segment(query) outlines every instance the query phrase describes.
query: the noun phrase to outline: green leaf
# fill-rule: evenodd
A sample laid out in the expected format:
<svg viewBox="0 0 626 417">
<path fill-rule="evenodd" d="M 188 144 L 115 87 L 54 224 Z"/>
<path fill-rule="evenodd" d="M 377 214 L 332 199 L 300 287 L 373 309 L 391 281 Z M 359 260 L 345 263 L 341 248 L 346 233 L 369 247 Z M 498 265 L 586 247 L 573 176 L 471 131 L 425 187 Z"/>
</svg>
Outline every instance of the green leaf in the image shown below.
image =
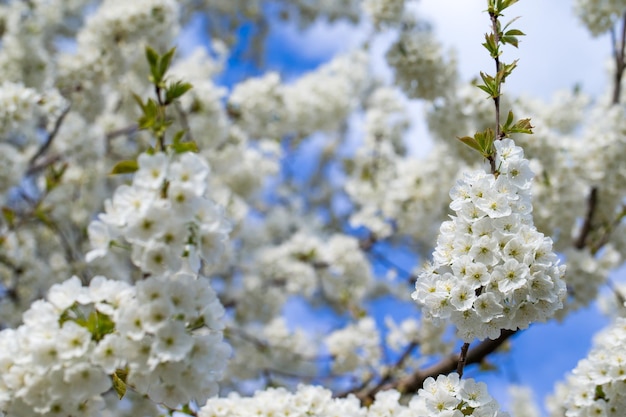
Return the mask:
<svg viewBox="0 0 626 417">
<path fill-rule="evenodd" d="M 175 153 L 179 154 L 187 152 L 191 152 L 198 153 L 199 151 L 197 144 L 194 142 L 177 142 L 179 143 L 174 143 L 169 146 L 169 148 L 173 150 Z"/>
<path fill-rule="evenodd" d="M 532 131 L 533 127 L 530 122 L 530 118 L 525 118 L 527 119 L 522 119 L 517 122 L 516 124 L 511 127 L 510 132 L 513 133 L 519 133 L 530 134 L 534 133 Z"/>
<path fill-rule="evenodd" d="M 504 33 L 504 36 L 525 36 L 525 32 L 524 34 L 521 30 L 516 29 L 512 29 Z"/>
<path fill-rule="evenodd" d="M 171 83 L 166 89 L 166 93 L 165 104 L 169 104 L 183 95 L 193 87 L 190 83 L 180 82 L 182 81 L 178 81 L 174 83 Z"/>
<path fill-rule="evenodd" d="M 500 84 L 505 82 L 506 78 L 510 75 L 515 68 L 516 68 L 518 60 L 515 60 L 514 62 L 510 64 L 506 64 L 502 63 L 501 68 L 496 75 L 496 84 Z"/>
<path fill-rule="evenodd" d="M 169 68 L 171 64 L 176 48 L 174 47 L 164 54 L 161 58 L 159 64 L 159 73 L 162 79 Z"/>
<path fill-rule="evenodd" d="M 503 44 L 509 44 L 517 48 L 519 46 L 519 42 L 517 38 L 513 36 L 502 36 L 500 39 Z"/>
<path fill-rule="evenodd" d="M 509 126 L 513 123 L 514 117 L 514 115 L 512 111 L 510 110 L 508 114 L 507 119 L 505 125 L 505 126 Z"/>
<path fill-rule="evenodd" d="M 480 152 L 481 152 L 481 150 L 480 146 L 476 140 L 472 137 L 468 136 L 463 136 L 465 137 L 457 137 L 459 140 L 468 146 Z"/>
<path fill-rule="evenodd" d="M 149 46 L 146 46 L 145 51 L 147 60 L 151 69 L 157 67 L 158 65 L 159 59 L 159 55 L 154 49 Z"/>
<path fill-rule="evenodd" d="M 150 98 L 144 105 L 144 113 L 138 120 L 138 128 L 141 130 L 150 129 L 157 125 L 159 116 L 161 112 L 159 104 L 154 100 Z"/>
<path fill-rule="evenodd" d="M 497 58 L 500 54 L 500 53 L 497 42 L 493 33 L 488 33 L 490 34 L 485 34 L 485 41 L 482 45 L 488 50 L 492 58 Z"/>
<path fill-rule="evenodd" d="M 186 132 L 185 130 L 181 130 L 177 132 L 176 132 L 172 140 L 173 144 L 177 144 L 180 143 Z"/>
<path fill-rule="evenodd" d="M 138 164 L 136 160 L 124 160 L 126 161 L 121 161 L 116 164 L 111 171 L 110 175 L 126 174 L 135 172 L 139 169 Z"/>
<path fill-rule="evenodd" d="M 120 400 L 124 397 L 126 392 L 127 386 L 126 382 L 128 373 L 128 371 L 124 369 L 118 369 L 111 375 L 113 388 L 117 394 Z"/>
<path fill-rule="evenodd" d="M 499 96 L 499 84 L 497 79 L 485 73 L 481 72 L 480 71 L 480 75 L 484 83 L 483 85 L 477 85 L 477 87 L 488 93 L 493 99 Z"/>
<path fill-rule="evenodd" d="M 141 97 L 135 93 L 132 93 L 132 96 L 136 102 L 140 107 L 145 114 L 145 106 Z"/>
<path fill-rule="evenodd" d="M 493 144 L 495 139 L 495 134 L 492 129 L 488 128 L 483 132 L 477 132 L 474 137 L 479 146 L 479 150 L 483 156 L 483 157 L 488 158 L 494 154 Z"/>
<path fill-rule="evenodd" d="M 115 329 L 115 324 L 108 315 L 94 311 L 93 310 L 87 318 L 77 318 L 75 322 L 88 330 L 91 334 L 93 340 L 98 341 L 102 340 L 106 335 L 112 333 Z"/>
<path fill-rule="evenodd" d="M 13 226 L 15 219 L 15 212 L 11 209 L 9 207 L 3 206 L 2 209 L 2 214 L 6 223 L 11 227 Z"/>
</svg>

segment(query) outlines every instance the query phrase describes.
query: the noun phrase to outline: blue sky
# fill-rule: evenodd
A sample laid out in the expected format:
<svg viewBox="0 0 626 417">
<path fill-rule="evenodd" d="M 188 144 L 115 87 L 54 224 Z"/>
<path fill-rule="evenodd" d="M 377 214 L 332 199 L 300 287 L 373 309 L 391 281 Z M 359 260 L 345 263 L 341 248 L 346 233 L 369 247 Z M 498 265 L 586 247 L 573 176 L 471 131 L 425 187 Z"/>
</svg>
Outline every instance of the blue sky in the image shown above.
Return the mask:
<svg viewBox="0 0 626 417">
<path fill-rule="evenodd" d="M 572 14 L 572 0 L 524 0 L 513 6 L 506 18 L 521 17 L 516 26 L 528 35 L 521 40 L 519 51 L 509 47 L 505 52 L 504 61 L 520 58 L 516 72 L 507 80 L 506 89 L 516 94 L 525 94 L 549 100 L 553 92 L 560 89 L 569 89 L 578 84 L 587 94 L 600 95 L 607 84 L 606 70 L 611 51 L 609 37 L 592 38 Z M 489 386 L 490 392 L 506 404 L 505 384 L 511 382 L 526 384 L 535 389 L 537 398 L 543 407 L 543 397 L 551 392 L 555 382 L 561 380 L 590 349 L 592 335 L 607 323 L 594 306 L 570 316 L 564 323 L 536 324 L 531 330 L 514 337 L 512 351 L 495 359 L 500 371 L 480 376 Z M 268 43 L 267 68 L 282 72 L 288 79 L 315 67 L 338 53 L 350 50 L 364 39 L 367 28 L 342 22 L 331 25 L 321 23 L 315 24 L 305 32 L 301 32 L 293 25 L 272 26 Z M 432 23 L 435 33 L 445 46 L 456 48 L 461 75 L 465 79 L 475 78 L 479 71 L 490 70 L 493 65 L 481 44 L 490 23 L 484 11 L 486 2 L 482 0 L 422 0 L 417 3 L 418 14 Z M 254 67 L 241 61 L 241 56 L 235 55 L 231 64 L 231 72 L 221 80 L 227 85 L 238 79 L 258 72 Z M 375 68 L 382 77 L 391 77 L 383 62 L 384 47 L 393 40 L 393 34 L 380 37 L 372 47 L 381 54 Z M 185 38 L 194 39 L 203 23 L 197 20 Z M 427 143 L 413 150 L 419 155 L 426 155 Z M 415 105 L 415 118 L 421 118 L 421 107 Z M 467 375 L 475 375 L 476 371 L 470 368 Z M 244 36 L 254 36 L 254 32 L 245 32 Z"/>
</svg>

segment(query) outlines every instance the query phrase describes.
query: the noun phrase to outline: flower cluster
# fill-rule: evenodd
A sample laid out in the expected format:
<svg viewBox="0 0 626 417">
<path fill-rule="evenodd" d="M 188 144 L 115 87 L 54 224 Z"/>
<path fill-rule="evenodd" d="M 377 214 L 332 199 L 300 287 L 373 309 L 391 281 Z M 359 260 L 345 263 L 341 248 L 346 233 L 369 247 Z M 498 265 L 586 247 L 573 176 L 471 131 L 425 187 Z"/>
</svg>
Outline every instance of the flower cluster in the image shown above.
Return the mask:
<svg viewBox="0 0 626 417">
<path fill-rule="evenodd" d="M 88 14 L 85 22 L 76 35 L 76 53 L 63 52 L 58 60 L 58 73 L 56 83 L 60 89 L 68 94 L 74 110 L 80 112 L 82 116 L 91 121 L 106 111 L 106 89 L 115 86 L 123 90 L 127 89 L 130 80 L 135 87 L 147 88 L 147 79 L 143 75 L 144 67 L 138 64 L 144 57 L 136 51 L 143 49 L 143 44 L 148 44 L 157 50 L 165 49 L 177 35 L 180 28 L 179 18 L 181 5 L 176 0 L 140 0 L 129 2 L 113 0 L 106 0 L 98 3 L 96 10 Z M 133 70 L 141 70 L 141 76 L 133 74 Z"/>
<path fill-rule="evenodd" d="M 430 100 L 443 96 L 454 84 L 457 77 L 453 56 L 445 58 L 442 53 L 442 48 L 431 33 L 409 29 L 402 32 L 397 42 L 392 45 L 386 55 L 387 64 L 395 70 L 395 82 L 408 97 Z"/>
<path fill-rule="evenodd" d="M 574 10 L 576 15 L 580 18 L 582 22 L 595 37 L 605 33 L 610 30 L 621 17 L 626 5 L 623 0 L 576 0 L 574 3 Z"/>
<path fill-rule="evenodd" d="M 276 247 L 264 249 L 259 252 L 257 261 L 260 274 L 268 282 L 284 282 L 286 292 L 292 294 L 299 294 L 311 297 L 319 290 L 330 300 L 338 305 L 346 305 L 350 302 L 357 302 L 363 299 L 373 280 L 371 268 L 356 238 L 339 234 L 335 234 L 324 240 L 319 237 L 302 232 L 294 235 L 286 242 Z"/>
<path fill-rule="evenodd" d="M 181 274 L 174 279 L 149 278 L 134 287 L 121 281 L 112 281 L 100 276 L 93 279 L 88 287 L 83 287 L 77 276 L 51 288 L 46 301 L 37 300 L 23 316 L 24 323 L 16 329 L 6 329 L 0 332 L 0 409 L 12 416 L 55 415 L 96 416 L 104 404 L 102 395 L 114 386 L 119 395 L 124 393 L 120 386 L 128 386 L 158 402 L 173 406 L 195 399 L 201 402 L 216 392 L 219 378 L 230 352 L 229 347 L 222 341 L 221 320 L 224 310 L 205 280 Z"/>
<path fill-rule="evenodd" d="M 595 336 L 594 346 L 587 357 L 579 362 L 577 366 L 567 378 L 567 382 L 558 384 L 555 395 L 549 399 L 547 404 L 552 416 L 582 417 L 591 416 L 622 416 L 626 407 L 626 355 L 623 348 L 626 341 L 626 318 L 618 318 L 611 326 Z"/>
<path fill-rule="evenodd" d="M 368 59 L 365 53 L 359 51 L 353 53 L 339 56 L 316 70 L 302 77 L 293 84 L 283 85 L 277 73 L 269 73 L 262 77 L 247 80 L 237 85 L 229 98 L 229 108 L 241 127 L 253 137 L 277 138 L 288 134 L 309 135 L 315 131 L 336 129 L 355 108 L 356 102 L 355 97 L 359 97 L 370 83 L 368 76 Z"/>
<path fill-rule="evenodd" d="M 324 339 L 329 351 L 333 358 L 333 370 L 340 373 L 351 372 L 357 369 L 365 366 L 372 367 L 378 364 L 381 358 L 380 339 L 380 335 L 376 326 L 374 319 L 370 317 L 366 317 L 353 324 L 351 324 L 342 329 L 333 332 Z"/>
<path fill-rule="evenodd" d="M 417 395 L 412 398 L 408 405 L 403 405 L 399 402 L 400 393 L 394 390 L 382 391 L 377 394 L 373 403 L 368 407 L 362 407 L 358 399 L 351 395 L 345 398 L 333 398 L 330 390 L 317 386 L 300 385 L 294 394 L 282 388 L 259 391 L 253 397 L 243 398 L 236 394 L 231 394 L 228 398 L 211 398 L 199 412 L 199 417 L 228 417 L 254 415 L 261 417 L 280 415 L 331 417 L 397 417 L 420 416 L 443 416 L 458 417 L 462 416 L 491 417 L 508 417 L 507 413 L 499 411 L 497 402 L 488 394 L 485 383 L 478 383 L 471 379 L 460 380 L 456 373 L 449 376 L 440 376 L 436 379 L 428 378 Z"/>
<path fill-rule="evenodd" d="M 461 416 L 500 417 L 508 417 L 508 413 L 500 411 L 497 403 L 489 394 L 485 383 L 477 382 L 472 379 L 465 379 L 461 380 L 458 374 L 453 373 L 447 376 L 439 375 L 436 380 L 431 377 L 424 381 L 423 388 L 418 391 L 418 396 L 411 401 L 411 408 L 417 411 L 416 415 L 424 416 L 437 415 L 448 415 L 452 417 Z"/>
<path fill-rule="evenodd" d="M 526 328 L 532 321 L 545 321 L 561 307 L 566 291 L 562 278 L 565 268 L 552 250 L 552 240 L 537 231 L 533 225 L 530 191 L 532 176 L 528 161 L 523 158 L 523 150 L 510 139 L 495 142 L 497 175 L 480 171 L 469 173 L 453 187 L 450 193 L 453 200 L 450 206 L 457 214 L 442 224 L 432 264 L 421 271 L 418 277 L 413 298 L 424 307 L 426 313 L 435 318 L 452 320 L 464 341 L 498 337 L 501 329 Z"/>
<path fill-rule="evenodd" d="M 5 81 L 0 84 L 0 163 L 4 168 L 0 173 L 0 203 L 4 205 L 7 190 L 19 184 L 27 171 L 29 159 L 32 157 L 40 139 L 39 133 L 42 125 L 51 128 L 56 119 L 67 104 L 56 90 L 52 90 L 42 93 L 18 83 Z"/>
<path fill-rule="evenodd" d="M 371 18 L 376 27 L 380 27 L 384 25 L 393 25 L 398 23 L 402 20 L 402 16 L 405 6 L 405 0 L 365 0 L 362 6 L 364 10 Z"/>
<path fill-rule="evenodd" d="M 219 257 L 230 228 L 219 206 L 206 197 L 209 165 L 196 153 L 187 152 L 180 154 L 141 154 L 138 159 L 139 169 L 135 174 L 131 185 L 122 185 L 115 192 L 112 200 L 106 200 L 104 213 L 99 215 L 99 220 L 93 221 L 88 228 L 90 240 L 95 249 L 87 254 L 88 261 L 106 254 L 113 244 L 121 245 L 130 244 L 133 263 L 143 271 L 155 274 L 170 274 L 183 270 L 195 273 L 199 271 L 201 259 L 209 263 Z"/>
</svg>

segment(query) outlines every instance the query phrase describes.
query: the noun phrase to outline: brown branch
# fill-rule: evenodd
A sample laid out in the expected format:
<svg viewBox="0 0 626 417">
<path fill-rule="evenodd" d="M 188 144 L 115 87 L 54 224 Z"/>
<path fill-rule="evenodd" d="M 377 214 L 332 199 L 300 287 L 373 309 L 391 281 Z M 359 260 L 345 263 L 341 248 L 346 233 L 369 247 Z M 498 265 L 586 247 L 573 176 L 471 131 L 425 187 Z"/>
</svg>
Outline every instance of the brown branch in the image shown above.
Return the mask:
<svg viewBox="0 0 626 417">
<path fill-rule="evenodd" d="M 468 351 L 470 345 L 471 344 L 466 342 L 462 346 L 457 365 L 457 373 L 460 379 L 463 375 L 463 373 L 466 363 Z"/>
<path fill-rule="evenodd" d="M 502 139 L 501 135 L 500 118 L 500 91 L 501 85 L 499 82 L 497 88 L 497 96 L 493 98 L 495 107 L 496 125 L 496 140 Z M 493 13 L 489 13 L 492 24 L 493 31 L 495 44 L 497 45 L 500 43 L 500 39 L 498 27 L 498 15 Z M 501 68 L 500 61 L 498 55 L 494 58 L 496 69 L 496 76 L 497 78 Z M 492 164 L 492 171 L 495 171 L 495 166 L 496 165 Z"/>
<path fill-rule="evenodd" d="M 130 135 L 136 133 L 138 130 L 138 125 L 134 124 L 125 127 L 108 132 L 105 135 L 106 140 L 109 141 L 119 136 Z"/>
<path fill-rule="evenodd" d="M 416 393 L 422 387 L 425 380 L 430 377 L 434 377 L 444 374 L 449 374 L 456 371 L 459 363 L 459 355 L 450 355 L 439 362 L 423 370 L 419 370 L 408 376 L 389 383 L 375 389 L 370 389 L 356 393 L 357 398 L 364 404 L 370 403 L 374 398 L 377 392 L 391 389 L 395 389 L 404 394 Z M 465 365 L 480 363 L 490 354 L 497 350 L 500 347 L 513 335 L 518 331 L 506 330 L 502 330 L 500 335 L 497 339 L 493 340 L 488 339 L 483 341 L 471 350 L 469 350 L 465 359 Z"/>
<path fill-rule="evenodd" d="M 625 69 L 626 69 L 625 57 L 626 37 L 626 11 L 623 16 L 621 38 L 618 46 L 618 41 L 616 37 L 614 29 L 610 30 L 613 49 L 613 57 L 615 61 L 614 86 L 612 100 L 612 104 L 619 104 L 621 96 L 622 77 Z"/>
<path fill-rule="evenodd" d="M 29 170 L 35 166 L 35 163 L 39 157 L 41 157 L 48 149 L 50 147 L 60 128 L 64 119 L 70 110 L 70 105 L 63 110 L 63 111 L 56 121 L 52 131 L 48 135 L 48 136 L 36 153 L 33 155 L 29 161 Z"/>
<path fill-rule="evenodd" d="M 592 224 L 594 213 L 597 207 L 598 191 L 598 187 L 592 187 L 589 194 L 587 201 L 587 210 L 583 224 L 581 228 L 580 233 L 577 239 L 575 240 L 574 245 L 575 248 L 581 250 L 586 246 L 589 235 L 592 229 Z"/>
</svg>

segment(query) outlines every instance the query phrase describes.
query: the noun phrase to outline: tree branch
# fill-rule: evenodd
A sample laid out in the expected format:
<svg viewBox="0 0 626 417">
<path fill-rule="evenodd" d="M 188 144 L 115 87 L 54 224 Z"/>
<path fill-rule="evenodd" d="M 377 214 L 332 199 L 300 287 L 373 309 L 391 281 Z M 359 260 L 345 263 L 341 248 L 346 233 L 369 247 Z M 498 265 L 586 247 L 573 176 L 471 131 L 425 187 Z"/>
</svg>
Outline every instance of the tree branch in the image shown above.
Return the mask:
<svg viewBox="0 0 626 417">
<path fill-rule="evenodd" d="M 597 204 L 598 191 L 597 187 L 592 187 L 589 194 L 587 201 L 587 210 L 583 224 L 581 228 L 580 233 L 577 239 L 575 240 L 574 245 L 575 248 L 581 250 L 586 246 L 588 238 L 592 228 L 592 223 L 594 214 Z"/>
<path fill-rule="evenodd" d="M 396 389 L 403 394 L 411 394 L 415 393 L 422 387 L 425 380 L 430 377 L 434 377 L 444 374 L 449 374 L 456 371 L 459 363 L 459 355 L 450 355 L 439 362 L 423 370 L 419 370 L 408 376 L 389 383 L 356 393 L 357 398 L 364 404 L 370 403 L 374 398 L 377 392 L 392 389 Z M 487 356 L 495 351 L 500 347 L 512 336 L 519 331 L 502 330 L 500 337 L 494 340 L 487 339 L 483 341 L 474 348 L 468 351 L 465 360 L 465 365 L 468 365 L 482 362 Z"/>
<path fill-rule="evenodd" d="M 56 121 L 52 131 L 48 135 L 46 140 L 40 147 L 37 152 L 33 155 L 29 161 L 29 171 L 34 167 L 37 160 L 40 157 L 46 152 L 51 145 L 59 130 L 61 126 L 64 119 L 70 110 L 70 105 L 63 110 L 63 111 Z"/>
<path fill-rule="evenodd" d="M 626 68 L 625 58 L 626 36 L 626 12 L 625 12 L 622 19 L 622 27 L 621 38 L 618 43 L 614 29 L 610 30 L 613 49 L 613 56 L 615 63 L 614 85 L 612 99 L 612 104 L 619 104 L 621 96 L 621 90 L 622 78 L 624 71 Z"/>
</svg>

